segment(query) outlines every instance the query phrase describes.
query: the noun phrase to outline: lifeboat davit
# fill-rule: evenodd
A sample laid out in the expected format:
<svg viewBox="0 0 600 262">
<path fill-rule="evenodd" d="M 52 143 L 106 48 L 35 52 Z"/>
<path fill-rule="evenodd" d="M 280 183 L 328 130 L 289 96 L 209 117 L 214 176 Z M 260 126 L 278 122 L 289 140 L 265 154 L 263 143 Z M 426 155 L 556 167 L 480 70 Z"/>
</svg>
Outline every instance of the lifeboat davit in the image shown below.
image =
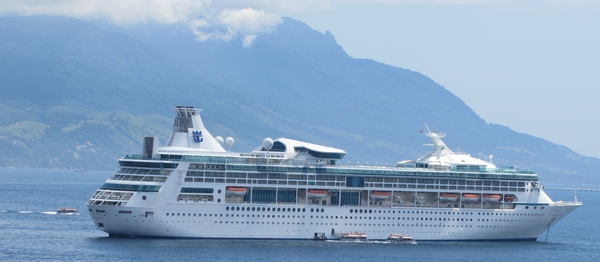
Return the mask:
<svg viewBox="0 0 600 262">
<path fill-rule="evenodd" d="M 451 202 L 456 201 L 459 195 L 460 194 L 452 193 L 440 193 L 439 199 L 444 202 Z"/>
<path fill-rule="evenodd" d="M 484 194 L 483 197 L 483 202 L 499 202 L 501 200 L 501 196 L 496 194 Z"/>
<path fill-rule="evenodd" d="M 309 189 L 307 194 L 308 198 L 322 198 L 326 196 L 328 192 L 326 191 L 328 190 L 310 189 Z"/>
<path fill-rule="evenodd" d="M 371 199 L 375 199 L 380 200 L 389 199 L 391 196 L 391 192 L 381 191 L 372 191 L 370 195 Z"/>
<path fill-rule="evenodd" d="M 226 195 L 235 196 L 243 196 L 247 193 L 247 189 L 246 188 L 232 187 L 227 187 L 226 190 Z"/>
<path fill-rule="evenodd" d="M 479 200 L 480 196 L 476 194 L 472 194 L 464 193 L 462 196 L 462 202 L 464 203 L 468 203 L 477 202 Z"/>
</svg>

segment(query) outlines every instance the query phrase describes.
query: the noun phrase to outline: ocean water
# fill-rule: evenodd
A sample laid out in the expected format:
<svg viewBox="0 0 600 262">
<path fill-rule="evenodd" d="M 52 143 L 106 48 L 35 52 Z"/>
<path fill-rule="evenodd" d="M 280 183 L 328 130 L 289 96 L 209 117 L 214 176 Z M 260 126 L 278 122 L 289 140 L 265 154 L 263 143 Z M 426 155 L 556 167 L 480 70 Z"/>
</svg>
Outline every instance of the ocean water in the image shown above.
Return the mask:
<svg viewBox="0 0 600 262">
<path fill-rule="evenodd" d="M 582 192 L 578 194 L 583 205 L 549 230 L 547 241 L 545 233 L 537 241 L 523 242 L 420 242 L 416 245 L 399 245 L 380 243 L 351 243 L 345 242 L 282 240 L 219 240 L 197 239 L 147 239 L 111 238 L 94 226 L 85 207 L 87 200 L 112 172 L 84 172 L 8 169 L 0 169 L 0 261 L 39 261 L 43 260 L 78 261 L 312 261 L 477 261 L 600 261 L 600 193 Z M 78 216 L 64 216 L 55 214 L 58 207 L 76 207 L 82 213 Z M 573 200 L 574 192 L 547 191 L 554 200 Z"/>
</svg>

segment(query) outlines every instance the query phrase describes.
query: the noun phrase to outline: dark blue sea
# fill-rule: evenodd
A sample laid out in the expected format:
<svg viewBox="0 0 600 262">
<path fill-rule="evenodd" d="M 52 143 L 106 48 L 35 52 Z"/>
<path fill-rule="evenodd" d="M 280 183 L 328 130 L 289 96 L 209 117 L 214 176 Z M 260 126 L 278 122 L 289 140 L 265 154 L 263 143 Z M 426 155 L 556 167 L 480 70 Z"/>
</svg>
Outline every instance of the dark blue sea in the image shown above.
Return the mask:
<svg viewBox="0 0 600 262">
<path fill-rule="evenodd" d="M 600 193 L 579 192 L 580 200 L 585 204 L 551 228 L 546 243 L 544 234 L 537 241 L 527 242 L 420 242 L 416 245 L 398 245 L 379 243 L 356 243 L 340 242 L 263 240 L 147 239 L 108 238 L 106 234 L 95 227 L 84 204 L 95 191 L 112 172 L 82 172 L 14 169 L 0 169 L 0 261 L 39 261 L 43 260 L 78 261 L 366 261 L 583 261 L 600 261 Z M 54 214 L 58 207 L 76 207 L 82 213 L 78 216 L 64 216 Z M 573 200 L 574 192 L 547 191 L 554 200 Z"/>
</svg>

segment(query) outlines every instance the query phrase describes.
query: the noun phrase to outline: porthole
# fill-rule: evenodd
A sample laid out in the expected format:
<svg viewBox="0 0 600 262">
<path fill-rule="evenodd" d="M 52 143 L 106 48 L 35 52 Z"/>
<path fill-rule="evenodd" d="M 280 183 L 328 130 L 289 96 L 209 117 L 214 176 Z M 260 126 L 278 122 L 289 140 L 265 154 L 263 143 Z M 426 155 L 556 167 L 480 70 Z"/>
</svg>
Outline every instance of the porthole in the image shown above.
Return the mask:
<svg viewBox="0 0 600 262">
<path fill-rule="evenodd" d="M 324 211 L 323 207 L 321 210 L 322 214 Z"/>
<path fill-rule="evenodd" d="M 245 207 L 243 207 L 242 206 L 241 211 L 245 211 Z"/>
<path fill-rule="evenodd" d="M 230 211 L 228 210 L 230 209 L 227 205 L 226 210 L 226 211 Z"/>
<path fill-rule="evenodd" d="M 142 200 L 146 200 L 147 199 L 146 196 L 142 196 Z"/>
<path fill-rule="evenodd" d="M 240 207 L 238 206 L 236 209 L 236 211 L 240 211 Z"/>
<path fill-rule="evenodd" d="M 287 208 L 287 211 L 290 212 L 291 210 L 291 208 Z"/>
<path fill-rule="evenodd" d="M 265 207 L 262 207 L 262 211 L 265 211 Z"/>
<path fill-rule="evenodd" d="M 302 210 L 302 212 L 305 212 L 306 211 L 304 207 Z"/>
<path fill-rule="evenodd" d="M 319 212 L 319 209 L 317 207 L 316 212 Z"/>
<path fill-rule="evenodd" d="M 372 210 L 369 210 L 369 213 L 372 213 Z"/>
<path fill-rule="evenodd" d="M 272 208 L 268 207 L 267 210 L 268 211 L 272 211 L 270 209 Z"/>
<path fill-rule="evenodd" d="M 296 212 L 296 208 L 294 208 L 293 207 L 292 212 Z"/>
<path fill-rule="evenodd" d="M 218 191 L 218 195 L 219 194 L 222 192 L 220 188 Z"/>
<path fill-rule="evenodd" d="M 255 211 L 255 207 L 252 207 L 252 211 Z"/>
<path fill-rule="evenodd" d="M 359 213 L 363 213 L 363 212 L 362 208 L 360 211 L 359 209 Z"/>
<path fill-rule="evenodd" d="M 217 202 L 220 203 L 221 201 L 221 199 L 218 199 Z"/>
<path fill-rule="evenodd" d="M 280 212 L 281 210 L 281 208 L 277 208 L 277 211 Z"/>
<path fill-rule="evenodd" d="M 354 210 L 350 209 L 350 213 L 353 213 L 353 211 Z M 312 208 L 311 211 L 312 213 Z"/>
</svg>

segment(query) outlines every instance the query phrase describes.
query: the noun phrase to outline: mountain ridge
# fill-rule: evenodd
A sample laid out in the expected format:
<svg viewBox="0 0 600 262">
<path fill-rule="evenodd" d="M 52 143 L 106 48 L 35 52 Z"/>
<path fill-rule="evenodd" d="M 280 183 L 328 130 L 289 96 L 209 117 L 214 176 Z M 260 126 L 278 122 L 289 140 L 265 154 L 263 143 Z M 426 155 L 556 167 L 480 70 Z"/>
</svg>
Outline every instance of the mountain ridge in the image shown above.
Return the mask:
<svg viewBox="0 0 600 262">
<path fill-rule="evenodd" d="M 203 117 L 212 135 L 231 136 L 236 139 L 235 149 L 242 151 L 254 149 L 264 137 L 287 137 L 344 149 L 348 154 L 342 162 L 391 164 L 402 159 L 415 159 L 427 151 L 422 144 L 430 142 L 417 131 L 424 128 L 423 122 L 442 129 L 449 134 L 445 141 L 453 150 L 458 146 L 475 156 L 486 158 L 493 153 L 496 164 L 537 170 L 540 175 L 558 183 L 600 183 L 597 178 L 585 173 L 600 168 L 600 159 L 582 156 L 567 148 L 483 120 L 459 98 L 427 76 L 410 70 L 382 64 L 369 59 L 356 59 L 347 55 L 330 32 L 321 33 L 311 29 L 304 23 L 288 18 L 272 33 L 258 36 L 254 44 L 246 48 L 235 40 L 227 43 L 211 41 L 198 43 L 190 32 L 180 26 L 143 25 L 127 28 L 119 28 L 73 19 L 46 17 L 0 17 L 0 35 L 10 35 L 0 41 L 0 77 L 0 92 L 12 94 L 0 97 L 0 107 L 4 113 L 0 115 L 0 148 L 11 153 L 0 158 L 0 166 L 48 168 L 114 169 L 118 156 L 140 152 L 142 136 L 159 135 L 165 144 L 172 123 L 168 108 L 178 105 L 188 105 L 204 108 Z M 26 138 L 23 130 L 13 127 L 25 121 L 36 137 Z M 53 41 L 38 41 L 48 38 Z"/>
</svg>

